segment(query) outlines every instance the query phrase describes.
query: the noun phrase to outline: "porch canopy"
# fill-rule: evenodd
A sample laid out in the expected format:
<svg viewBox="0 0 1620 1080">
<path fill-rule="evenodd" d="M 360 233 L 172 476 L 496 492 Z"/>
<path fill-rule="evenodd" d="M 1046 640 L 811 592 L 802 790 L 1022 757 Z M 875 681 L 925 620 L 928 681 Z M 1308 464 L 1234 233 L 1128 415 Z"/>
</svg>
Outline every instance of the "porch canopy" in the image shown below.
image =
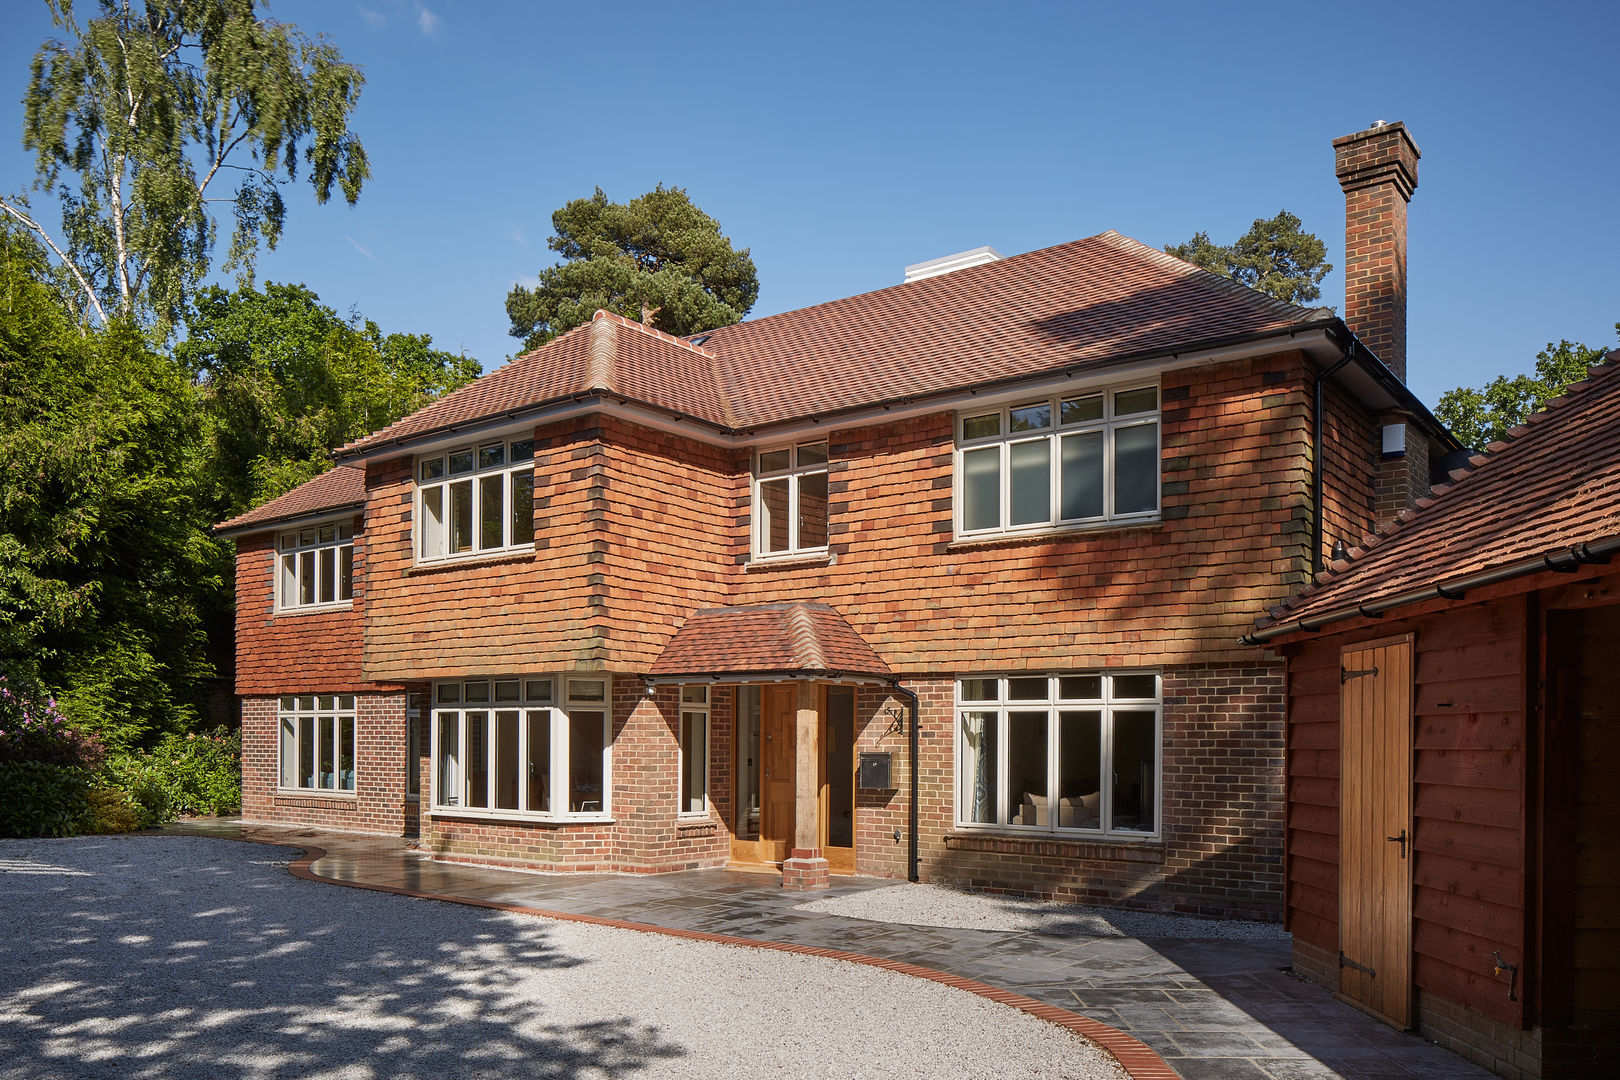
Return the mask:
<svg viewBox="0 0 1620 1080">
<path fill-rule="evenodd" d="M 824 603 L 796 601 L 697 610 L 689 617 L 652 666 L 646 676 L 648 683 L 751 682 L 794 680 L 891 682 L 895 678 L 889 667 L 835 609 Z"/>
</svg>

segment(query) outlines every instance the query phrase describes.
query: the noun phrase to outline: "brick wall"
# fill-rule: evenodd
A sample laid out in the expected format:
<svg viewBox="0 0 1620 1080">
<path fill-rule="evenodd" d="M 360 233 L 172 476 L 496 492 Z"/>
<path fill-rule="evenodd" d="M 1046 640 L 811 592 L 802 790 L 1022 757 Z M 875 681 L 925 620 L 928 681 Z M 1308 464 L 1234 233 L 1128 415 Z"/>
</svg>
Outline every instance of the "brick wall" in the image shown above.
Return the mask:
<svg viewBox="0 0 1620 1080">
<path fill-rule="evenodd" d="M 1406 370 L 1407 249 L 1407 205 L 1418 182 L 1419 151 L 1402 124 L 1390 124 L 1334 139 L 1336 172 L 1346 196 L 1345 322 L 1403 382 Z"/>
</svg>

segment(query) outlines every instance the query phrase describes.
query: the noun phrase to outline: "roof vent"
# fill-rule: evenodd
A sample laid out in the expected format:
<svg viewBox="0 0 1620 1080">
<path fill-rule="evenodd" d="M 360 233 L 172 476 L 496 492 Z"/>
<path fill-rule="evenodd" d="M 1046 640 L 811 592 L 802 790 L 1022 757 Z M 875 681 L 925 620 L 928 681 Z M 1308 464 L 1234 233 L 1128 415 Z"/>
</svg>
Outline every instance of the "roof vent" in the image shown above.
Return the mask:
<svg viewBox="0 0 1620 1080">
<path fill-rule="evenodd" d="M 991 247 L 985 246 L 911 265 L 905 267 L 904 281 L 908 283 L 1003 259 L 1003 255 Z"/>
</svg>

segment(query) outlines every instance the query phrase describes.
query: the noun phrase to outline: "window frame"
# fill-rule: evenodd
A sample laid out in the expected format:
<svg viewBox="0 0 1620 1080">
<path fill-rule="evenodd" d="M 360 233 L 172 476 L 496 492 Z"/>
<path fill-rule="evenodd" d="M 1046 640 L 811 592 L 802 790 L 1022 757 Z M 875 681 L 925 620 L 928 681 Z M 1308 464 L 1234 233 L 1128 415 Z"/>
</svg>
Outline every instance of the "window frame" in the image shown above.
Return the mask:
<svg viewBox="0 0 1620 1080">
<path fill-rule="evenodd" d="M 315 695 L 295 695 L 280 695 L 277 700 L 277 764 L 276 787 L 278 794 L 313 795 L 347 798 L 355 798 L 359 788 L 358 730 L 357 698 L 355 694 Z M 327 787 L 317 783 L 308 787 L 297 782 L 302 756 L 305 720 L 310 721 L 315 741 L 310 754 L 317 782 L 319 775 L 320 722 L 330 720 L 332 744 L 334 752 L 333 787 Z M 349 786 L 340 786 L 342 757 L 342 729 L 345 719 L 349 722 L 349 761 L 351 765 Z M 293 742 L 290 758 L 287 743 L 289 720 Z M 287 784 L 289 763 L 295 783 Z"/>
<path fill-rule="evenodd" d="M 353 607 L 355 529 L 353 519 L 349 517 L 308 523 L 276 534 L 273 579 L 273 609 L 276 614 L 345 609 Z M 321 586 L 326 579 L 321 555 L 332 550 L 333 600 L 320 600 Z M 290 586 L 295 597 L 301 596 L 304 577 L 305 555 L 310 556 L 309 565 L 312 572 L 311 601 L 288 602 L 287 591 Z M 348 596 L 342 595 L 344 551 L 348 553 Z M 290 578 L 288 564 L 292 564 Z M 324 536 L 330 530 L 331 537 Z"/>
<path fill-rule="evenodd" d="M 429 709 L 431 771 L 428 780 L 429 811 L 433 816 L 574 823 L 612 821 L 612 677 L 606 674 L 541 673 L 435 680 Z M 598 809 L 577 811 L 527 810 L 532 782 L 529 775 L 531 716 L 541 712 L 547 713 L 549 757 L 545 783 L 553 797 L 570 792 L 570 743 L 572 739 L 572 713 L 602 713 L 601 785 Z M 486 751 L 491 759 L 497 754 L 495 728 L 499 712 L 517 712 L 518 721 L 516 809 L 496 807 L 498 773 L 492 760 L 486 772 L 483 806 L 460 805 L 461 792 L 465 792 L 469 745 L 467 713 L 484 713 Z M 444 765 L 441 755 L 445 717 L 455 716 L 456 740 L 454 766 L 457 790 L 455 802 L 444 802 Z M 499 684 L 518 684 L 518 698 L 499 700 Z M 577 690 L 595 683 L 601 686 L 601 698 L 577 696 Z M 469 687 L 485 687 L 484 700 L 470 699 Z M 533 683 L 549 683 L 549 694 L 531 694 Z M 445 700 L 447 687 L 455 687 L 454 701 Z"/>
<path fill-rule="evenodd" d="M 412 549 L 415 565 L 431 565 L 533 551 L 535 478 L 534 469 L 535 441 L 531 435 L 521 438 L 488 439 L 413 458 L 413 496 Z M 484 479 L 501 476 L 501 544 L 483 545 Z M 463 482 L 469 483 L 469 545 L 466 551 L 450 551 L 453 528 L 452 487 Z M 526 473 L 529 477 L 529 540 L 515 540 L 514 503 L 515 478 Z M 428 552 L 429 492 L 439 492 L 440 506 L 435 551 Z M 471 467 L 465 470 L 452 471 L 452 459 L 463 454 L 471 455 Z M 480 465 L 481 456 L 498 448 L 502 457 L 498 464 Z M 426 476 L 435 462 L 439 466 L 436 476 Z"/>
<path fill-rule="evenodd" d="M 955 829 L 1023 836 L 1134 842 L 1158 842 L 1163 832 L 1164 712 L 1164 675 L 1159 669 L 1111 669 L 1089 671 L 976 673 L 960 675 L 953 680 L 953 718 L 955 757 L 953 776 L 953 802 Z M 1099 715 L 1099 792 L 1098 825 L 1094 828 L 1061 826 L 1058 800 L 1062 782 L 1059 752 L 1060 714 L 1066 711 L 1096 711 Z M 1116 774 L 1115 714 L 1150 712 L 1154 715 L 1153 755 L 1153 830 L 1123 828 L 1115 826 L 1114 784 L 1107 781 Z M 1011 734 L 1007 713 L 1046 711 L 1047 802 L 1050 808 L 1047 825 L 1026 825 L 1013 821 L 1010 748 Z M 971 821 L 964 803 L 965 771 L 973 757 L 965 732 L 965 713 L 997 713 L 995 822 Z M 1115 678 L 1153 676 L 1155 692 L 1153 698 L 1125 697 L 1114 693 Z M 1061 698 L 1060 679 L 1100 678 L 1099 698 Z M 1048 691 L 1041 700 L 1011 698 L 1008 683 L 1012 680 L 1045 679 Z M 993 679 L 998 685 L 996 702 L 964 699 L 964 682 Z"/>
<path fill-rule="evenodd" d="M 804 439 L 757 448 L 752 455 L 751 472 L 751 500 L 752 510 L 751 547 L 753 559 L 761 561 L 793 559 L 828 553 L 830 541 L 830 495 L 828 501 L 827 526 L 828 538 L 819 544 L 807 545 L 801 543 L 800 487 L 802 477 L 823 474 L 830 486 L 830 438 Z M 767 550 L 766 521 L 762 499 L 762 489 L 765 484 L 785 479 L 787 483 L 788 545 L 784 550 Z M 802 466 L 799 461 L 799 449 L 809 446 L 820 446 L 826 449 L 821 461 Z M 766 470 L 762 466 L 762 459 L 767 455 L 784 451 L 789 454 L 789 464 L 786 468 Z"/>
<path fill-rule="evenodd" d="M 956 539 L 973 540 L 1154 521 L 1161 519 L 1163 492 L 1163 394 L 1157 379 L 1007 401 L 997 409 L 958 410 L 954 420 L 953 485 L 953 528 Z M 1092 433 L 1103 434 L 1101 489 L 1103 508 L 1101 515 L 1063 517 L 1063 440 Z M 1117 432 L 1150 425 L 1155 427 L 1153 508 L 1117 513 Z M 1047 514 L 1044 520 L 1012 524 L 1012 445 L 1047 442 Z M 990 448 L 998 448 L 997 526 L 967 528 L 967 455 Z M 1099 418 L 1062 422 L 1062 403 L 1100 396 L 1104 410 Z M 1154 409 L 1122 415 L 1117 413 L 1119 395 L 1146 390 L 1155 391 Z M 1012 431 L 1012 413 L 1045 405 L 1049 410 L 1047 423 L 1039 429 Z M 965 433 L 968 421 L 997 416 L 996 434 L 970 437 Z"/>
<path fill-rule="evenodd" d="M 678 701 L 677 760 L 678 768 L 676 794 L 678 817 L 685 819 L 698 819 L 710 817 L 713 808 L 709 792 L 709 760 L 712 731 L 711 716 L 712 700 L 710 687 L 704 684 L 682 684 L 679 689 Z M 703 787 L 698 794 L 702 801 L 702 809 L 690 809 L 687 804 L 691 800 L 686 788 L 690 777 L 688 756 L 688 725 L 693 722 L 702 722 L 702 760 L 698 766 L 697 775 Z M 701 699 L 688 700 L 688 693 L 701 694 Z"/>
</svg>

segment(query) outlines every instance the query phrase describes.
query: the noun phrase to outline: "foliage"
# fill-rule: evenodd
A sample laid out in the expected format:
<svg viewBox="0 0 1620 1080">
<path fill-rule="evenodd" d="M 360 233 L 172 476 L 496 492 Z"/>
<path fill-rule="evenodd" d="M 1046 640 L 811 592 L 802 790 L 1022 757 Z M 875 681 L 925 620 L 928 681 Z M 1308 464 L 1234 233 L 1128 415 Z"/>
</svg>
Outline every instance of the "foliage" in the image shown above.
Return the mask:
<svg viewBox="0 0 1620 1080">
<path fill-rule="evenodd" d="M 36 688 L 14 683 L 5 676 L 0 674 L 0 762 L 33 762 L 90 770 L 101 765 L 106 752 L 97 738 L 70 728 L 57 709 L 55 700 L 44 695 Z"/>
<path fill-rule="evenodd" d="M 89 812 L 90 772 L 77 767 L 41 761 L 0 761 L 0 836 L 70 836 L 82 830 Z"/>
<path fill-rule="evenodd" d="M 1562 339 L 1557 345 L 1550 343 L 1537 354 L 1534 375 L 1499 376 L 1481 388 L 1457 387 L 1443 394 L 1434 413 L 1464 445 L 1477 450 L 1506 437 L 1507 432 L 1544 407 L 1571 383 L 1584 379 L 1589 368 L 1603 361 L 1606 350 Z M 1614 326 L 1620 334 L 1620 321 Z"/>
<path fill-rule="evenodd" d="M 167 735 L 152 750 L 136 750 L 110 756 L 100 774 L 106 783 L 128 794 L 137 807 L 141 825 L 159 825 L 181 814 L 214 815 L 231 813 L 239 809 L 241 798 L 241 735 L 222 727 L 206 734 Z"/>
<path fill-rule="evenodd" d="M 524 339 L 524 349 L 532 349 L 587 321 L 601 308 L 638 321 L 647 310 L 655 327 L 671 334 L 690 334 L 738 322 L 750 311 L 759 294 L 757 273 L 747 248 L 736 252 L 716 221 L 692 203 L 684 189 L 661 186 L 625 204 L 610 203 L 599 187 L 592 198 L 572 200 L 551 216 L 555 234 L 547 242 L 565 261 L 540 271 L 537 287 L 514 286 L 506 301 L 512 336 Z"/>
<path fill-rule="evenodd" d="M 1183 244 L 1164 247 L 1167 253 L 1246 286 L 1291 303 L 1301 304 L 1317 300 L 1320 296 L 1319 282 L 1334 268 L 1325 259 L 1325 244 L 1313 234 L 1302 231 L 1302 220 L 1285 209 L 1271 219 L 1256 219 L 1248 232 L 1231 245 L 1217 245 L 1202 231 Z"/>
<path fill-rule="evenodd" d="M 44 254 L 27 234 L 0 218 L 0 670 L 50 688 L 67 721 L 119 748 L 154 733 L 192 727 L 211 669 L 205 654 L 205 627 L 211 613 L 222 609 L 229 550 L 207 535 L 208 507 L 203 499 L 198 393 L 184 370 L 151 346 L 128 320 L 116 319 L 100 332 L 83 333 L 44 278 Z"/>
<path fill-rule="evenodd" d="M 129 793 L 119 788 L 101 784 L 93 784 L 87 791 L 85 813 L 78 830 L 85 833 L 128 833 L 143 827 L 141 807 Z"/>
<path fill-rule="evenodd" d="M 54 191 L 61 203 L 64 249 L 50 240 L 79 285 L 79 299 L 106 324 L 110 316 L 154 321 L 164 337 L 179 323 L 191 290 L 208 274 L 217 231 L 209 204 L 228 203 L 234 224 L 225 267 L 250 282 L 261 238 L 273 251 L 285 226 L 283 188 L 295 181 L 301 160 L 318 203 L 327 202 L 335 185 L 352 205 L 371 171 L 363 146 L 347 125 L 365 80 L 327 37 L 309 37 L 292 25 L 258 18 L 256 0 L 145 0 L 138 10 L 129 0 L 98 0 L 99 15 L 80 23 L 71 0 L 50 0 L 54 20 L 68 40 L 47 40 L 35 56 L 25 104 L 24 145 L 35 153 L 36 187 Z M 0 201 L 0 207 L 45 237 L 20 200 Z M 70 188 L 63 174 L 76 175 L 77 189 Z"/>
<path fill-rule="evenodd" d="M 303 285 L 266 283 L 262 291 L 245 286 L 231 292 L 214 286 L 200 292 L 188 326 L 188 338 L 175 347 L 176 357 L 194 374 L 203 390 L 214 510 L 222 520 L 269 500 L 330 467 L 329 451 L 415 410 L 442 393 L 471 381 L 481 370 L 476 360 L 432 348 L 429 335 L 383 334 L 374 322 L 342 318 Z"/>
</svg>

